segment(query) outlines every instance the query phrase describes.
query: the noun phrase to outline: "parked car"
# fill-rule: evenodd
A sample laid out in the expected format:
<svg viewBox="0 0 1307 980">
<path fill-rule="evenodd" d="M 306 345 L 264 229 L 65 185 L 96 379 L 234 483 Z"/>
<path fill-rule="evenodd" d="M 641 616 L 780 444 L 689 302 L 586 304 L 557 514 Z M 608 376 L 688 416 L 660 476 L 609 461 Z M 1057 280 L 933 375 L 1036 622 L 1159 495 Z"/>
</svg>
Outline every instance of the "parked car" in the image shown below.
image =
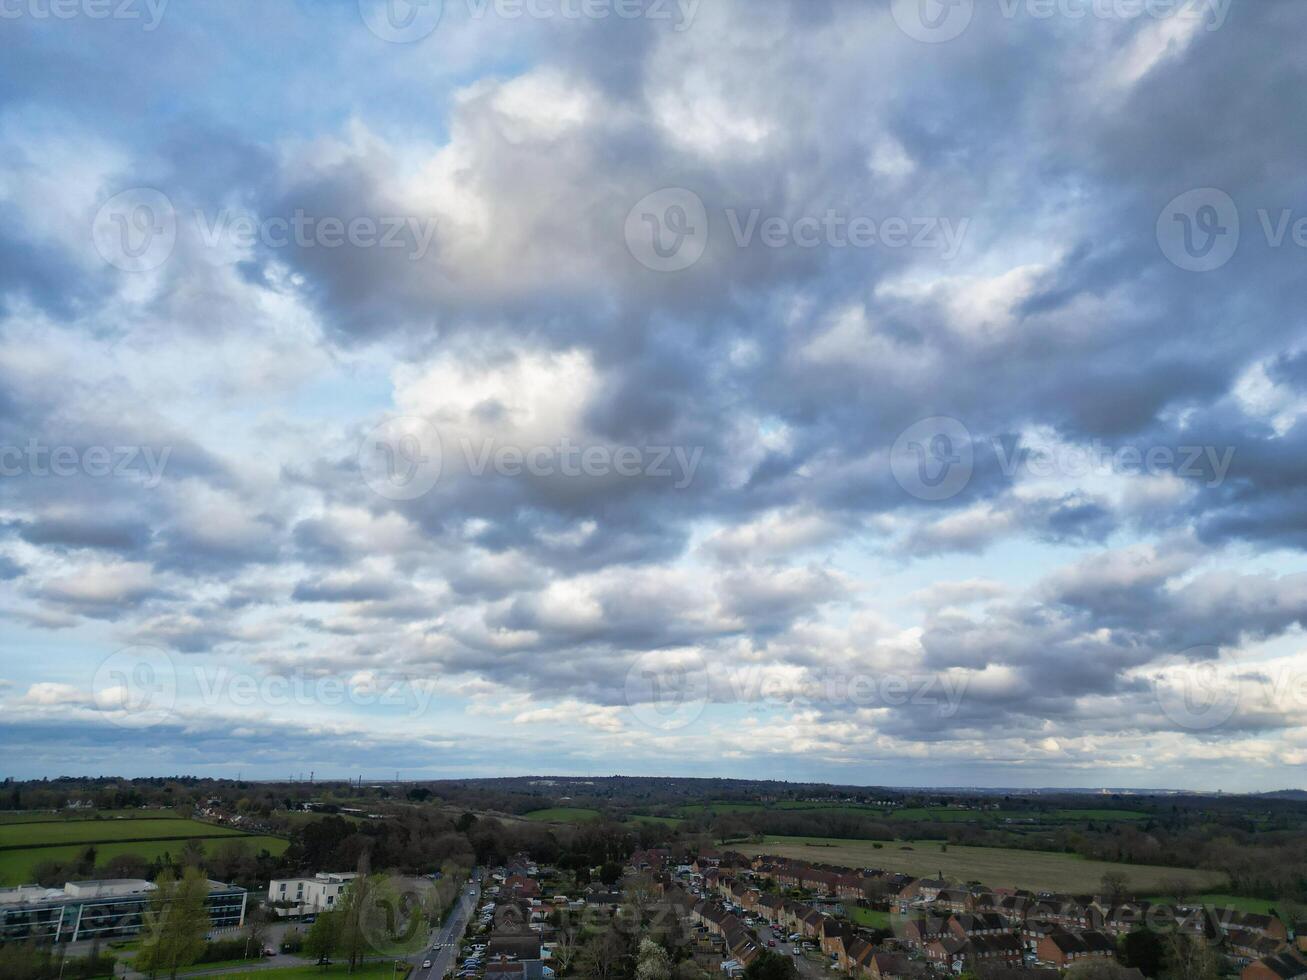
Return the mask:
<svg viewBox="0 0 1307 980">
<path fill-rule="evenodd" d="M 768 942 L 768 946 L 772 948 L 776 948 L 777 944 L 775 939 L 769 939 Z"/>
</svg>

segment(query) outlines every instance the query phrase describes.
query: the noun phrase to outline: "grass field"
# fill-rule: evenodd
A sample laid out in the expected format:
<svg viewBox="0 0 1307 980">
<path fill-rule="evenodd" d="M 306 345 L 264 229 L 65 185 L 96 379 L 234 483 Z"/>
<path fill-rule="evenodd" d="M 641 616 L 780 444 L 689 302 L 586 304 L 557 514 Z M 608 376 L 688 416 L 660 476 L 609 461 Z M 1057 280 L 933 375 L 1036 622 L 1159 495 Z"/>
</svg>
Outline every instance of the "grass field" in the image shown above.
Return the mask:
<svg viewBox="0 0 1307 980">
<path fill-rule="evenodd" d="M 631 814 L 628 819 L 631 822 L 647 824 L 655 824 L 667 826 L 677 826 L 684 822 L 683 818 L 637 814 Z"/>
<path fill-rule="evenodd" d="M 685 814 L 747 812 L 770 810 L 799 811 L 819 811 L 846 816 L 864 817 L 881 820 L 992 824 L 1008 820 L 1041 823 L 1059 823 L 1089 821 L 1136 821 L 1148 819 L 1148 814 L 1137 811 L 1104 809 L 1062 809 L 1045 812 L 1020 809 L 992 810 L 960 809 L 941 807 L 913 807 L 885 810 L 879 808 L 832 802 L 781 801 L 773 804 L 742 802 L 719 802 L 683 805 L 680 809 Z"/>
<path fill-rule="evenodd" d="M 175 819 L 174 811 L 166 809 L 146 809 L 142 808 L 109 811 L 89 810 L 33 811 L 10 811 L 0 812 L 0 824 L 89 820 L 100 819 L 135 818 L 152 818 Z"/>
<path fill-rule="evenodd" d="M 581 823 L 600 819 L 602 815 L 599 811 L 587 808 L 567 807 L 554 807 L 529 812 L 523 815 L 525 819 L 533 821 L 563 823 Z"/>
<path fill-rule="evenodd" d="M 76 844 L 53 847 L 31 847 L 0 852 L 0 887 L 32 883 L 31 868 L 41 861 L 68 861 L 76 858 L 86 845 Z M 96 860 L 99 865 L 119 854 L 136 854 L 147 860 L 152 860 L 168 853 L 177 856 L 186 841 L 180 840 L 95 845 L 97 853 Z M 240 835 L 226 835 L 221 837 L 201 840 L 206 849 L 221 845 L 230 840 L 236 840 L 256 854 L 265 848 L 272 854 L 282 854 L 289 842 L 277 837 Z"/>
<path fill-rule="evenodd" d="M 1184 878 L 1196 889 L 1218 888 L 1225 884 L 1225 877 L 1215 872 L 1092 861 L 1071 854 L 951 845 L 943 852 L 939 842 L 886 842 L 877 850 L 873 842 L 803 837 L 767 837 L 762 844 L 737 845 L 737 849 L 747 854 L 765 853 L 853 867 L 876 867 L 921 876 L 933 876 L 942 871 L 945 877 L 965 881 L 977 880 L 991 887 L 1007 887 L 1070 892 L 1092 892 L 1100 888 L 1102 876 L 1109 871 L 1126 874 L 1131 890 L 1143 893 L 1156 891 L 1164 879 Z"/>
<path fill-rule="evenodd" d="M 1221 893 L 1206 893 L 1188 898 L 1187 903 L 1194 904 L 1201 903 L 1209 907 L 1231 908 L 1246 912 L 1268 914 L 1276 907 L 1276 903 L 1268 900 L 1229 895 Z M 1174 903 L 1174 896 L 1156 895 L 1149 897 L 1150 901 L 1162 903 Z"/>
<path fill-rule="evenodd" d="M 25 847 L 81 843 L 96 841 L 159 840 L 169 838 L 181 840 L 197 837 L 243 836 L 243 832 L 234 828 L 218 826 L 193 820 L 174 818 L 83 820 L 59 820 L 35 823 L 13 823 L 0 825 L 0 848 L 20 846 Z"/>
<path fill-rule="evenodd" d="M 883 911 L 870 909 L 854 906 L 847 906 L 848 917 L 856 924 L 864 927 L 887 930 L 891 929 L 890 920 L 890 913 Z"/>
</svg>

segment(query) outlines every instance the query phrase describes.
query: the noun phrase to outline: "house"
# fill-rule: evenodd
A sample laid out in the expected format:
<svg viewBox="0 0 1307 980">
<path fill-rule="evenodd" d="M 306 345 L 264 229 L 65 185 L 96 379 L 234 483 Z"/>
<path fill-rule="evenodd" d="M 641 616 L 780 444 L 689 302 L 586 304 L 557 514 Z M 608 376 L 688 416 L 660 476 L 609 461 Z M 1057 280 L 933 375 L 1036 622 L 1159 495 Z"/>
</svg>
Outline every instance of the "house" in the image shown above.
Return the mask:
<svg viewBox="0 0 1307 980">
<path fill-rule="evenodd" d="M 941 891 L 949 887 L 949 883 L 940 879 L 933 879 L 924 878 L 914 880 L 905 886 L 899 891 L 898 896 L 901 900 L 933 902 L 938 896 Z"/>
<path fill-rule="evenodd" d="M 877 951 L 870 956 L 862 970 L 865 976 L 873 980 L 905 980 L 916 975 L 916 972 L 908 959 L 900 954 L 884 951 Z"/>
<path fill-rule="evenodd" d="M 936 941 L 947 937 L 952 938 L 948 925 L 948 920 L 940 917 L 927 916 L 918 918 L 914 917 L 903 924 L 901 937 L 904 943 L 912 948 L 921 949 Z"/>
<path fill-rule="evenodd" d="M 487 963 L 502 958 L 513 961 L 542 960 L 541 943 L 538 934 L 529 936 L 496 936 L 489 939 L 485 955 Z"/>
<path fill-rule="evenodd" d="M 540 887 L 538 882 L 531 878 L 521 875 L 512 875 L 506 879 L 502 891 L 506 895 L 510 897 L 535 898 L 540 896 Z"/>
<path fill-rule="evenodd" d="M 1011 934 L 1013 930 L 1007 919 L 996 913 L 964 913 L 951 916 L 947 921 L 947 930 L 959 938 L 970 938 L 983 935 L 990 936 L 994 935 Z"/>
<path fill-rule="evenodd" d="M 1296 952 L 1287 951 L 1277 955 L 1257 960 L 1245 967 L 1241 974 L 1241 980 L 1302 980 L 1307 977 L 1307 963 Z"/>
<path fill-rule="evenodd" d="M 1289 937 L 1285 925 L 1278 917 L 1226 908 L 1216 908 L 1214 912 L 1214 917 L 1223 932 L 1239 929 L 1282 942 L 1287 942 Z"/>
<path fill-rule="evenodd" d="M 934 902 L 948 911 L 958 913 L 966 911 L 971 905 L 971 894 L 964 889 L 956 888 L 942 888 L 935 897 Z"/>
<path fill-rule="evenodd" d="M 1037 958 L 1042 963 L 1061 968 L 1065 968 L 1086 959 L 1096 958 L 1111 959 L 1115 957 L 1116 948 L 1112 938 L 1101 932 L 1091 930 L 1080 933 L 1073 933 L 1059 930 L 1051 933 L 1039 940 L 1036 949 Z"/>
</svg>

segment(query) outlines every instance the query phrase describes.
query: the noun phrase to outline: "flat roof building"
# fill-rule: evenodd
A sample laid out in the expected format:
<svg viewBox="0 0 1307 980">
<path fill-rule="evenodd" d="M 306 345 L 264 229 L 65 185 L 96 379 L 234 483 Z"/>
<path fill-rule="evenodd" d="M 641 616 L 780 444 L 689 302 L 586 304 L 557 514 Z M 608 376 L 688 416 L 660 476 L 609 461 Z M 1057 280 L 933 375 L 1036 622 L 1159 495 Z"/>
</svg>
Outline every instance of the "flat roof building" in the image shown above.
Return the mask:
<svg viewBox="0 0 1307 980">
<path fill-rule="evenodd" d="M 156 885 L 143 879 L 110 879 L 68 882 L 60 889 L 29 886 L 0 890 L 0 941 L 34 939 L 40 941 L 68 942 L 135 935 L 141 928 Z M 210 880 L 206 905 L 214 928 L 243 925 L 247 895 L 244 888 Z"/>
<path fill-rule="evenodd" d="M 281 917 L 311 914 L 332 910 L 339 906 L 343 895 L 349 885 L 357 876 L 355 872 L 337 873 L 322 872 L 310 877 L 270 880 L 268 892 L 269 905 Z"/>
</svg>

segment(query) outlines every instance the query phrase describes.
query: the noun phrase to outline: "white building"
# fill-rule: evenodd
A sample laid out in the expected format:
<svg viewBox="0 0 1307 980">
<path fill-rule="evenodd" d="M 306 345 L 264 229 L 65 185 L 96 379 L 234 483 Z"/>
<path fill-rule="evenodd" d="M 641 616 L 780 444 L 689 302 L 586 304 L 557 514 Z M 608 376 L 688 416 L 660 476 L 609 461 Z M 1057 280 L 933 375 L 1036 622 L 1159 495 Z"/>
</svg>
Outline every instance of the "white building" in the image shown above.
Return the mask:
<svg viewBox="0 0 1307 980">
<path fill-rule="evenodd" d="M 269 883 L 268 900 L 279 916 L 303 915 L 332 910 L 340 905 L 344 892 L 357 874 L 352 873 L 319 873 L 310 878 L 274 879 Z"/>
</svg>

